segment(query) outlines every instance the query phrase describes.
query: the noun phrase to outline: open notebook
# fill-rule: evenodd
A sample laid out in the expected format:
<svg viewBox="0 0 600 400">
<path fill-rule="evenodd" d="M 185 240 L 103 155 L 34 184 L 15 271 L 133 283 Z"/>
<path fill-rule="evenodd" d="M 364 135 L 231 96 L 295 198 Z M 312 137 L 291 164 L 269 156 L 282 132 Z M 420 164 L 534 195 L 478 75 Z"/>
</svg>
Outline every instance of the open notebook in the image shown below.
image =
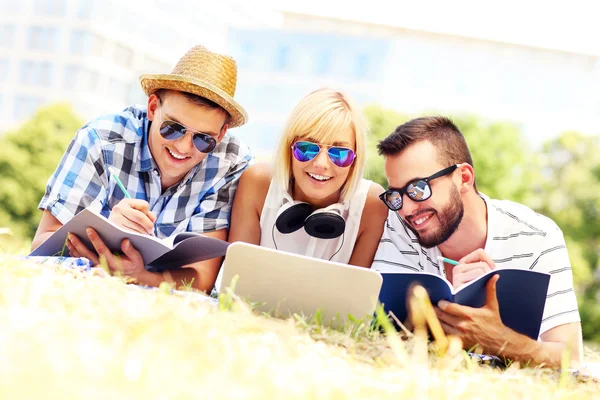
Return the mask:
<svg viewBox="0 0 600 400">
<path fill-rule="evenodd" d="M 101 215 L 88 209 L 84 209 L 52 235 L 38 247 L 30 253 L 30 256 L 69 256 L 68 248 L 64 246 L 68 232 L 76 235 L 81 240 L 91 249 L 93 248 L 85 232 L 86 227 L 91 227 L 95 229 L 109 249 L 114 252 L 120 252 L 122 241 L 127 238 L 131 241 L 132 245 L 140 252 L 148 269 L 154 271 L 177 268 L 187 264 L 225 255 L 229 243 L 194 232 L 184 232 L 162 239 L 150 235 L 135 233 L 117 226 Z"/>
</svg>

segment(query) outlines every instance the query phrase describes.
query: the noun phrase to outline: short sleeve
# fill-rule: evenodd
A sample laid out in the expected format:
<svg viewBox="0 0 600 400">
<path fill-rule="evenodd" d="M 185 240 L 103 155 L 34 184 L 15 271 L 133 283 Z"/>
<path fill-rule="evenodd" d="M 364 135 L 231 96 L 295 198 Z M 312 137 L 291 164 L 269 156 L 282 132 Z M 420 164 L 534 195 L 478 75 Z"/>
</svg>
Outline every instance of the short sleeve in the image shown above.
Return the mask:
<svg viewBox="0 0 600 400">
<path fill-rule="evenodd" d="M 91 206 L 99 210 L 106 201 L 106 187 L 108 187 L 108 179 L 105 171 L 101 141 L 95 129 L 85 127 L 79 130 L 69 145 L 56 170 L 47 182 L 44 196 L 37 207 L 42 210 L 49 210 L 63 225 L 78 213 L 87 207 Z"/>
</svg>

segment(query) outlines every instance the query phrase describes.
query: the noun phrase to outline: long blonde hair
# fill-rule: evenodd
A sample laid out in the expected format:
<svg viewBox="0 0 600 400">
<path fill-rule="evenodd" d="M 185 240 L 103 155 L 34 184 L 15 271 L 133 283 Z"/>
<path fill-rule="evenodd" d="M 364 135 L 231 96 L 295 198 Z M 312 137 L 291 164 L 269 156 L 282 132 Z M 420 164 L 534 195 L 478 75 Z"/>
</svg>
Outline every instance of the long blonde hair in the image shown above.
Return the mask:
<svg viewBox="0 0 600 400">
<path fill-rule="evenodd" d="M 341 189 L 340 201 L 344 202 L 352 197 L 363 175 L 366 164 L 366 137 L 368 128 L 363 115 L 347 95 L 335 90 L 327 88 L 322 88 L 311 93 L 304 97 L 294 109 L 287 121 L 278 142 L 273 159 L 273 179 L 284 191 L 289 192 L 293 180 L 291 164 L 291 148 L 294 142 L 302 138 L 309 138 L 317 142 L 334 142 L 337 133 L 349 128 L 354 132 L 355 141 L 356 157 L 346 181 Z"/>
</svg>

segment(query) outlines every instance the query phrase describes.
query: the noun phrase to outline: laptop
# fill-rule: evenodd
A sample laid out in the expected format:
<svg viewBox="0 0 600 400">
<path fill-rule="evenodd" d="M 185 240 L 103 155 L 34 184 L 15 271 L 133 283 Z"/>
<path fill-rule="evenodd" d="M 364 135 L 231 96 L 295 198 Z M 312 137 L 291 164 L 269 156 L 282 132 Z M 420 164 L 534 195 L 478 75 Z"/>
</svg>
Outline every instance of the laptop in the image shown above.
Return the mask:
<svg viewBox="0 0 600 400">
<path fill-rule="evenodd" d="M 224 293 L 234 277 L 239 276 L 234 289 L 235 294 L 253 303 L 258 303 L 257 310 L 265 312 L 275 312 L 285 318 L 294 313 L 307 317 L 314 316 L 319 309 L 323 323 L 340 323 L 348 320 L 349 314 L 358 320 L 374 314 L 375 309 L 382 284 L 382 277 L 380 273 L 370 269 L 293 254 L 236 241 L 228 247 L 222 269 L 223 273 L 219 292 Z"/>
</svg>

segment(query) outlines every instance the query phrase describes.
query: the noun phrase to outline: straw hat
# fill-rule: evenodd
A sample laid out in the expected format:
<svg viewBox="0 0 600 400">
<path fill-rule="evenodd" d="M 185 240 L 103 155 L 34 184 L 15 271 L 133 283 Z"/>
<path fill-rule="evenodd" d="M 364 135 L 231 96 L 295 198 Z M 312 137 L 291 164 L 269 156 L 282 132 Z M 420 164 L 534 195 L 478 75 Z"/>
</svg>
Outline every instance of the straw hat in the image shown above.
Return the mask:
<svg viewBox="0 0 600 400">
<path fill-rule="evenodd" d="M 170 89 L 194 94 L 215 102 L 225 109 L 231 116 L 229 127 L 242 126 L 248 119 L 247 113 L 234 99 L 237 77 L 237 69 L 235 61 L 230 57 L 211 52 L 202 46 L 195 46 L 186 53 L 178 62 L 170 74 L 145 74 L 140 76 L 140 82 L 144 91 L 148 96 L 160 89 Z"/>
</svg>

